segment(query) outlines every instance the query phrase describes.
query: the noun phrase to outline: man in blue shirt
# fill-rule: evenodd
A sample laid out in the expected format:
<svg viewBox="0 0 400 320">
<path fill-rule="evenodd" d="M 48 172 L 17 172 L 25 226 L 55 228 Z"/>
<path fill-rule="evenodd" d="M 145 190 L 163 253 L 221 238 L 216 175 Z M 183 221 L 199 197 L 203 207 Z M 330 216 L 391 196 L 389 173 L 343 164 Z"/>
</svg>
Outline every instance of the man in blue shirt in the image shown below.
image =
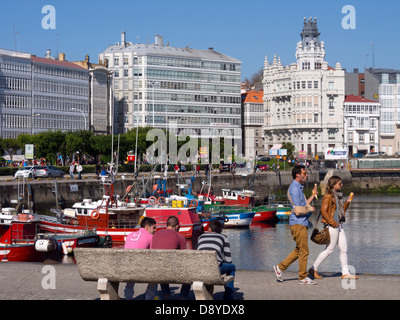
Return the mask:
<svg viewBox="0 0 400 320">
<path fill-rule="evenodd" d="M 299 284 L 316 284 L 316 282 L 310 279 L 307 275 L 307 262 L 309 253 L 308 242 L 308 218 L 316 209 L 310 205 L 318 191 L 316 186 L 311 196 L 306 200 L 303 189 L 308 177 L 305 166 L 301 165 L 297 165 L 293 168 L 292 173 L 293 181 L 290 186 L 288 192 L 289 199 L 291 203 L 292 211 L 289 220 L 290 229 L 293 239 L 296 243 L 296 247 L 281 263 L 273 267 L 278 281 L 283 281 L 282 276 L 283 272 L 294 262 L 298 259 L 299 267 Z"/>
</svg>

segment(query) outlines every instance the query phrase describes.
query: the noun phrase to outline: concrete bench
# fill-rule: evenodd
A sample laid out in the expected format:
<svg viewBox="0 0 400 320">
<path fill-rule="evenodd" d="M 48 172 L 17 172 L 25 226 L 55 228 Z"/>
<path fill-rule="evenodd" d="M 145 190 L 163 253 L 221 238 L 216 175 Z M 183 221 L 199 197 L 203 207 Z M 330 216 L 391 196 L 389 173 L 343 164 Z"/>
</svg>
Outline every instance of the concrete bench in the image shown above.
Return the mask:
<svg viewBox="0 0 400 320">
<path fill-rule="evenodd" d="M 110 300 L 119 299 L 118 290 L 120 282 L 147 283 L 174 284 L 190 284 L 197 300 L 213 300 L 213 289 L 214 285 L 225 285 L 235 278 L 232 276 L 221 275 L 216 252 L 205 250 L 170 250 L 148 249 L 123 249 L 101 248 L 75 248 L 74 253 L 81 278 L 86 281 L 98 281 L 98 288 L 101 300 Z"/>
</svg>

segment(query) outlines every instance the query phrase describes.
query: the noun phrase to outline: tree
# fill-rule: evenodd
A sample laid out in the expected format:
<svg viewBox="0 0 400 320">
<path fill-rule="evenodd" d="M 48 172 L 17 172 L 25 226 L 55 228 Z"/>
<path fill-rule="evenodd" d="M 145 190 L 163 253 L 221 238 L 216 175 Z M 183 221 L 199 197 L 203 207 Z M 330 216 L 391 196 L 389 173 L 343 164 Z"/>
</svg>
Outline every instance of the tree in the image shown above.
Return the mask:
<svg viewBox="0 0 400 320">
<path fill-rule="evenodd" d="M 282 149 L 287 149 L 287 157 L 289 158 L 293 153 L 295 149 L 294 145 L 290 142 L 286 142 L 282 143 Z"/>
<path fill-rule="evenodd" d="M 13 161 L 13 156 L 20 148 L 20 146 L 17 139 L 13 138 L 8 138 L 10 139 L 5 139 L 1 140 L 1 149 L 5 151 L 10 155 L 10 160 L 12 164 Z"/>
</svg>

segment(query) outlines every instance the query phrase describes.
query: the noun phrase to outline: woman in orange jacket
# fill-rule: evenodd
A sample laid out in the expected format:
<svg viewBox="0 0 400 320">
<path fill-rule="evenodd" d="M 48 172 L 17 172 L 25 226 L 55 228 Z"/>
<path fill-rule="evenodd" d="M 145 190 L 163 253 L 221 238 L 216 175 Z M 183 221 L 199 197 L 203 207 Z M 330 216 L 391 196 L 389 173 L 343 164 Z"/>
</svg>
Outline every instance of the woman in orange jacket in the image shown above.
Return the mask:
<svg viewBox="0 0 400 320">
<path fill-rule="evenodd" d="M 330 242 L 319 255 L 312 266 L 309 270 L 308 273 L 316 279 L 322 279 L 322 276 L 318 275 L 317 269 L 328 256 L 333 252 L 334 248 L 338 245 L 340 252 L 340 259 L 342 270 L 342 279 L 357 279 L 358 277 L 350 274 L 347 262 L 347 245 L 346 236 L 342 224 L 345 220 L 345 214 L 352 200 L 352 194 L 343 204 L 342 197 L 343 195 L 341 191 L 343 184 L 341 178 L 337 176 L 333 176 L 328 180 L 327 191 L 323 199 L 321 207 L 321 221 L 329 227 Z"/>
</svg>

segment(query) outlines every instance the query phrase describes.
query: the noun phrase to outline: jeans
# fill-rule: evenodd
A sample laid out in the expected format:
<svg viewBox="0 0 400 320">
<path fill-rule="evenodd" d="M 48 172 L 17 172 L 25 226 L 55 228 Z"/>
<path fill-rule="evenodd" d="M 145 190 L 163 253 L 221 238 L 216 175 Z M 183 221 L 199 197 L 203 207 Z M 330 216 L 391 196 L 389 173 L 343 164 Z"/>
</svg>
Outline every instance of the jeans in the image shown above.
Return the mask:
<svg viewBox="0 0 400 320">
<path fill-rule="evenodd" d="M 290 265 L 298 259 L 299 267 L 299 281 L 307 277 L 307 262 L 309 253 L 308 242 L 308 229 L 306 226 L 297 224 L 295 225 L 291 225 L 290 228 L 293 239 L 296 243 L 296 247 L 278 266 L 281 271 L 285 271 Z"/>
<path fill-rule="evenodd" d="M 171 293 L 170 290 L 169 284 L 160 284 L 162 293 L 162 299 L 169 299 Z M 190 291 L 191 285 L 189 284 L 184 284 L 181 286 L 181 290 L 180 293 L 183 298 L 187 298 Z"/>
<path fill-rule="evenodd" d="M 219 268 L 220 268 L 220 273 L 222 274 L 226 274 L 229 276 L 235 276 L 235 274 L 236 268 L 234 264 L 230 263 L 222 263 Z M 224 296 L 224 300 L 230 300 L 233 298 L 234 286 L 234 280 L 232 280 L 224 286 L 225 290 Z"/>
<path fill-rule="evenodd" d="M 330 239 L 330 243 L 326 245 L 325 250 L 320 253 L 313 265 L 314 270 L 317 270 L 324 260 L 333 252 L 337 244 L 340 251 L 340 259 L 342 270 L 342 276 L 350 273 L 348 268 L 347 253 L 347 243 L 346 236 L 344 230 L 340 224 L 337 228 L 329 227 Z"/>
</svg>

